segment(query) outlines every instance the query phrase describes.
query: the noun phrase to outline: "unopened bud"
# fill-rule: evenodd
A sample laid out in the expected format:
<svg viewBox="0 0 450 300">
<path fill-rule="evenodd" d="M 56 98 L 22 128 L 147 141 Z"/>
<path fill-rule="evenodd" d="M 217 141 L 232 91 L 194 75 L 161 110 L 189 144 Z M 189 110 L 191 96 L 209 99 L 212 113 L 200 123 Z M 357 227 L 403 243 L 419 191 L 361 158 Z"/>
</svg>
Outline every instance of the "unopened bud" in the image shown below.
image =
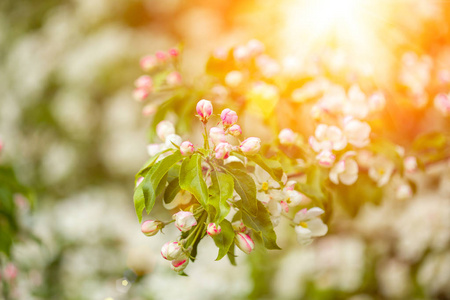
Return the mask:
<svg viewBox="0 0 450 300">
<path fill-rule="evenodd" d="M 183 250 L 180 243 L 178 242 L 173 241 L 165 243 L 161 249 L 161 254 L 163 258 L 170 261 L 175 260 L 179 258 L 183 255 L 184 255 Z"/>
<path fill-rule="evenodd" d="M 171 267 L 175 272 L 179 272 L 184 270 L 187 266 L 189 262 L 189 257 L 186 255 L 182 255 L 182 256 L 176 259 L 171 262 Z"/>
<path fill-rule="evenodd" d="M 192 143 L 188 141 L 185 141 L 180 144 L 180 151 L 182 155 L 187 156 L 191 155 L 195 152 L 195 148 L 193 144 Z"/>
<path fill-rule="evenodd" d="M 157 51 L 155 54 L 156 59 L 160 62 L 163 63 L 167 61 L 168 57 L 168 56 L 165 52 L 161 51 Z"/>
<path fill-rule="evenodd" d="M 212 127 L 209 132 L 209 136 L 214 145 L 218 145 L 219 143 L 226 142 L 226 140 L 225 133 L 223 129 L 218 127 Z"/>
<path fill-rule="evenodd" d="M 151 77 L 147 75 L 143 75 L 136 79 L 134 83 L 137 88 L 145 88 L 149 90 L 152 88 L 153 82 Z"/>
<path fill-rule="evenodd" d="M 241 233 L 246 231 L 246 227 L 242 221 L 236 221 L 232 223 L 233 230 L 236 232 L 241 232 Z"/>
<path fill-rule="evenodd" d="M 242 152 L 247 155 L 253 155 L 259 152 L 259 151 L 261 147 L 261 141 L 259 138 L 255 137 L 249 137 L 240 144 L 242 145 L 239 146 Z"/>
<path fill-rule="evenodd" d="M 133 98 L 137 101 L 141 102 L 145 100 L 149 95 L 149 92 L 147 88 L 141 88 L 143 87 L 134 89 L 133 94 Z"/>
<path fill-rule="evenodd" d="M 155 56 L 150 55 L 142 58 L 141 57 L 140 64 L 140 65 L 143 71 L 150 71 L 155 68 L 158 62 Z"/>
<path fill-rule="evenodd" d="M 244 253 L 248 254 L 253 250 L 255 246 L 254 242 L 250 237 L 249 235 L 242 233 L 237 233 L 235 237 L 235 243 Z"/>
<path fill-rule="evenodd" d="M 168 54 L 172 57 L 177 57 L 179 54 L 179 50 L 175 48 L 172 48 L 168 50 Z"/>
<path fill-rule="evenodd" d="M 207 100 L 203 99 L 198 102 L 196 107 L 197 115 L 202 122 L 204 123 L 208 122 L 207 121 L 211 116 L 213 112 L 213 107 L 211 102 Z"/>
<path fill-rule="evenodd" d="M 215 223 L 209 223 L 206 230 L 208 235 L 212 236 L 216 236 L 216 235 L 220 234 L 221 230 L 221 229 L 220 225 L 216 225 Z"/>
<path fill-rule="evenodd" d="M 159 230 L 163 227 L 163 223 L 159 221 L 155 220 L 147 220 L 141 224 L 141 231 L 147 236 L 152 236 L 158 233 Z"/>
<path fill-rule="evenodd" d="M 235 124 L 236 125 L 233 125 L 228 129 L 228 133 L 235 137 L 237 137 L 241 135 L 242 133 L 241 127 L 239 125 Z"/>
<path fill-rule="evenodd" d="M 232 145 L 226 142 L 222 142 L 217 145 L 214 150 L 216 159 L 226 159 L 229 157 L 231 150 L 232 152 L 233 147 Z"/>
<path fill-rule="evenodd" d="M 173 215 L 173 219 L 175 220 L 175 225 L 180 231 L 185 232 L 190 230 L 193 226 L 197 225 L 197 222 L 192 212 L 182 211 L 179 212 Z"/>
<path fill-rule="evenodd" d="M 238 118 L 236 112 L 230 109 L 227 108 L 223 110 L 220 117 L 224 126 L 229 126 L 233 125 L 237 122 Z"/>
<path fill-rule="evenodd" d="M 174 71 L 167 75 L 166 80 L 167 84 L 171 87 L 173 87 L 181 85 L 182 81 L 182 77 L 180 73 L 176 71 Z"/>
<path fill-rule="evenodd" d="M 159 138 L 163 141 L 165 141 L 168 136 L 175 133 L 175 128 L 173 124 L 170 121 L 164 120 L 160 122 L 159 122 L 157 126 L 156 127 L 156 132 Z"/>
</svg>

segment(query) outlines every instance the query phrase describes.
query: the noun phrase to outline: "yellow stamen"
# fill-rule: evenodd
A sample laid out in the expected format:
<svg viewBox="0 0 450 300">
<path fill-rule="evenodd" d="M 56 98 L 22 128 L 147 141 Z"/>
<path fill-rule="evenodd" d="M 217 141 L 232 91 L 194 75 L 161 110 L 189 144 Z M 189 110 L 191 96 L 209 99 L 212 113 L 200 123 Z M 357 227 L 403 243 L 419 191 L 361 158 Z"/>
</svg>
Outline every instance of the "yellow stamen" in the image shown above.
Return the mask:
<svg viewBox="0 0 450 300">
<path fill-rule="evenodd" d="M 262 190 L 267 191 L 269 189 L 269 185 L 268 182 L 263 182 L 262 185 Z"/>
<path fill-rule="evenodd" d="M 305 228 L 308 228 L 308 226 L 306 222 L 300 222 L 299 225 Z"/>
</svg>

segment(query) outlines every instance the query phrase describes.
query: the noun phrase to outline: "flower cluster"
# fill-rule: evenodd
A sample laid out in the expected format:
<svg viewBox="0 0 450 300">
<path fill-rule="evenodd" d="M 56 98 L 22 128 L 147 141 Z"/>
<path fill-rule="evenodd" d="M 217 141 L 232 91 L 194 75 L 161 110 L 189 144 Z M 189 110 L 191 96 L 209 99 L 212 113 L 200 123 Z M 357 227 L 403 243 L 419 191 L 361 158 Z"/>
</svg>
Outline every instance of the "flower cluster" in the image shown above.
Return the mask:
<svg viewBox="0 0 450 300">
<path fill-rule="evenodd" d="M 163 245 L 161 252 L 163 258 L 170 261 L 172 269 L 177 272 L 183 272 L 190 260 L 195 258 L 199 241 L 206 236 L 211 236 L 219 250 L 218 260 L 227 255 L 234 264 L 234 245 L 248 255 L 258 243 L 269 249 L 279 249 L 273 227 L 278 225 L 282 216 L 294 223 L 298 242 L 303 245 L 311 243 L 313 238 L 325 235 L 328 228 L 318 216 L 325 211 L 317 207 L 307 209 L 308 197 L 296 189 L 297 182 L 288 179 L 281 167 L 273 161 L 261 155 L 261 140 L 257 137 L 249 137 L 241 141 L 240 137 L 243 133 L 238 123 L 238 114 L 227 107 L 219 114 L 220 124 L 208 128 L 208 122 L 215 117 L 211 101 L 202 98 L 196 105 L 197 116 L 203 127 L 204 146 L 195 145 L 189 141 L 183 141 L 175 132 L 173 124 L 167 121 L 161 121 L 156 127 L 156 133 L 163 143 L 149 145 L 150 162 L 136 175 L 135 205 L 138 216 L 141 220 L 144 207 L 149 213 L 159 194 L 163 195 L 162 204 L 168 210 L 177 209 L 170 221 L 148 220 L 141 223 L 141 231 L 147 236 L 152 236 L 171 223 L 182 233 L 178 238 Z M 284 136 L 288 142 L 294 140 L 288 136 L 291 132 L 285 132 Z"/>
<path fill-rule="evenodd" d="M 178 61 L 180 54 L 179 50 L 175 48 L 171 48 L 166 52 L 162 51 L 158 51 L 153 55 L 147 55 L 141 58 L 140 63 L 140 68 L 148 74 L 143 75 L 136 79 L 134 83 L 135 87 L 133 94 L 134 99 L 140 102 L 145 101 L 151 94 L 168 90 L 173 89 L 182 85 L 183 79 L 178 69 Z M 154 113 L 156 108 L 154 105 L 150 104 L 144 107 L 143 112 L 144 115 L 150 115 Z"/>
</svg>

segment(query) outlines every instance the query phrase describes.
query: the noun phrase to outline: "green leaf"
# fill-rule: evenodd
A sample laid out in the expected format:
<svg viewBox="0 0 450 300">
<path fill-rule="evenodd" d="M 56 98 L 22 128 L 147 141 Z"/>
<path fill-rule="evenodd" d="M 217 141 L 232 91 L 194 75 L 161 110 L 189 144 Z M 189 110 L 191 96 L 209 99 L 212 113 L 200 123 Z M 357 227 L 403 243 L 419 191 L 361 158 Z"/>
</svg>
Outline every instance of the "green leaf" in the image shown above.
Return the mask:
<svg viewBox="0 0 450 300">
<path fill-rule="evenodd" d="M 158 158 L 160 157 L 160 155 L 169 151 L 174 150 L 172 149 L 167 149 L 165 150 L 160 152 L 155 155 L 148 160 L 137 174 L 136 173 L 135 180 L 135 184 L 140 177 L 144 177 L 153 166 Z"/>
<path fill-rule="evenodd" d="M 234 183 L 234 188 L 237 193 L 241 198 L 244 208 L 255 217 L 258 209 L 256 194 L 256 185 L 252 177 L 248 175 L 244 168 L 241 169 L 233 168 L 227 165 L 225 167 L 229 174 L 233 177 Z"/>
<path fill-rule="evenodd" d="M 256 217 L 251 216 L 245 209 L 242 209 L 242 219 L 245 225 L 253 230 L 262 237 L 263 243 L 264 241 L 264 246 L 268 249 L 280 249 L 276 242 L 276 235 L 270 217 L 269 213 L 263 204 L 258 200 L 258 208 Z"/>
<path fill-rule="evenodd" d="M 180 169 L 179 184 L 182 189 L 187 191 L 194 195 L 194 196 L 204 208 L 207 208 L 206 205 L 208 201 L 208 192 L 206 184 L 204 180 L 202 172 L 201 159 L 201 154 L 196 153 L 191 156 L 186 158 L 183 162 Z"/>
<path fill-rule="evenodd" d="M 138 187 L 137 187 L 134 192 L 134 197 L 133 195 L 135 210 L 138 218 L 140 224 L 142 220 L 142 214 L 145 207 L 145 200 L 142 188 Z"/>
<path fill-rule="evenodd" d="M 281 179 L 283 175 L 283 170 L 281 165 L 278 161 L 269 159 L 264 159 L 260 154 L 256 154 L 258 155 L 247 156 L 248 158 L 257 164 L 268 173 L 275 180 L 281 184 Z"/>
<path fill-rule="evenodd" d="M 209 189 L 209 193 L 210 195 L 208 203 L 215 209 L 215 223 L 220 224 L 228 214 L 230 210 L 230 206 L 226 201 L 233 196 L 234 184 L 233 177 L 227 174 L 215 171 L 212 171 L 211 176 L 212 184 Z"/>
<path fill-rule="evenodd" d="M 179 185 L 179 178 L 175 178 L 177 179 L 172 180 L 167 187 L 164 194 L 164 202 L 167 204 L 171 203 L 175 197 L 181 189 Z"/>
<path fill-rule="evenodd" d="M 157 195 L 157 189 L 160 183 L 167 173 L 172 166 L 179 162 L 182 157 L 180 152 L 178 150 L 172 154 L 166 157 L 154 165 L 145 177 L 142 183 L 137 187 L 142 189 L 143 195 L 145 202 L 145 208 L 148 214 L 152 209 L 155 203 L 155 200 Z M 139 197 L 135 202 L 135 208 L 136 206 L 136 202 L 139 202 Z M 163 191 L 158 191 L 159 192 Z"/>
<path fill-rule="evenodd" d="M 229 252 L 230 248 L 233 243 L 235 235 L 235 233 L 231 224 L 228 220 L 224 220 L 220 223 L 221 231 L 219 235 L 213 236 L 213 239 L 216 245 L 219 249 L 219 252 L 216 261 L 221 259 Z"/>
<path fill-rule="evenodd" d="M 227 251 L 227 256 L 230 262 L 233 266 L 235 266 L 237 265 L 235 259 L 236 255 L 235 257 L 235 244 L 233 239 L 232 245 L 231 243 L 228 253 Z"/>
</svg>

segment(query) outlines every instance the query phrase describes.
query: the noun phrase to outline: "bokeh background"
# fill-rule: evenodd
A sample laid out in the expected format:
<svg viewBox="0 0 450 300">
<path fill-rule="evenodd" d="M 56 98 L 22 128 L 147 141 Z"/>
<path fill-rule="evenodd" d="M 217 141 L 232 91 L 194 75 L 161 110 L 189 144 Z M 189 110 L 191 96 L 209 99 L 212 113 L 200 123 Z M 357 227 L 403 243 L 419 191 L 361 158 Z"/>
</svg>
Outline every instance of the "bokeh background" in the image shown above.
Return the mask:
<svg viewBox="0 0 450 300">
<path fill-rule="evenodd" d="M 32 208 L 26 201 L 20 202 L 20 225 L 24 234 L 18 237 L 12 249 L 11 261 L 18 275 L 2 288 L 2 297 L 13 299 L 209 299 L 450 299 L 450 168 L 448 162 L 438 163 L 413 177 L 419 192 L 406 203 L 400 203 L 388 195 L 381 205 L 367 204 L 352 218 L 336 213 L 328 235 L 305 248 L 291 243 L 281 228 L 278 232 L 283 251 L 276 253 L 239 256 L 237 268 L 224 261 L 214 262 L 216 251 L 212 241 L 206 239 L 199 248 L 198 260 L 189 266 L 188 277 L 178 276 L 168 268 L 159 253 L 160 246 L 176 232 L 168 228 L 163 235 L 147 238 L 141 233 L 132 202 L 134 175 L 148 158 L 147 150 L 149 118 L 142 115 L 142 105 L 132 99 L 133 82 L 141 73 L 138 62 L 143 55 L 183 44 L 182 69 L 186 78 L 194 78 L 202 74 L 209 55 L 218 47 L 229 47 L 256 38 L 265 43 L 268 52 L 281 60 L 287 55 L 294 55 L 301 60 L 303 69 L 316 56 L 326 57 L 336 71 L 334 77 L 353 76 L 339 70 L 350 65 L 371 84 L 392 92 L 387 98 L 392 122 L 381 129 L 405 145 L 419 132 L 439 130 L 448 132 L 449 121 L 432 110 L 421 110 L 432 102 L 432 96 L 399 94 L 398 89 L 389 88 L 405 68 L 404 53 L 414 53 L 426 77 L 442 76 L 443 80 L 429 79 L 426 85 L 449 92 L 450 72 L 450 2 L 443 0 L 401 0 L 361 1 L 356 7 L 353 1 L 265 0 L 220 1 L 146 0 L 77 0 L 69 1 L 47 0 L 3 0 L 0 4 L 0 135 L 4 144 L 0 162 L 12 165 L 20 181 L 34 191 L 36 202 Z M 3 280 L 8 261 L 3 260 Z M 433 69 L 427 67 L 428 57 Z M 404 103 L 417 98 L 419 102 Z"/>
</svg>

